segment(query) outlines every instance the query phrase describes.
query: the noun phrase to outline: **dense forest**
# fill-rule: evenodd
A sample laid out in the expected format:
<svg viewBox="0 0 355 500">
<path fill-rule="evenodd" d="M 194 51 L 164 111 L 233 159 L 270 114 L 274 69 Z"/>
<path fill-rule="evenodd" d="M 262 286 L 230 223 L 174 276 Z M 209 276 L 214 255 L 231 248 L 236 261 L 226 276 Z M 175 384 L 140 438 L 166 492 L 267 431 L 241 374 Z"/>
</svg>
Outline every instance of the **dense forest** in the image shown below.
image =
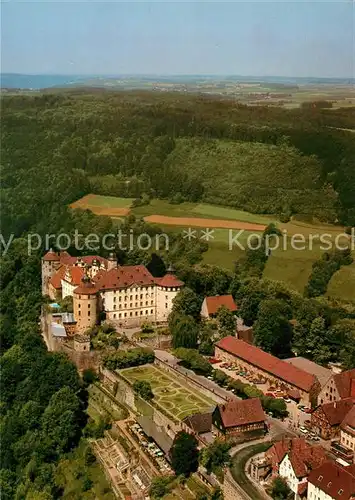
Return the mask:
<svg viewBox="0 0 355 500">
<path fill-rule="evenodd" d="M 190 96 L 143 93 L 100 93 L 81 92 L 5 97 L 2 101 L 2 167 L 1 172 L 2 234 L 6 240 L 12 232 L 16 236 L 0 263 L 0 312 L 2 389 L 1 396 L 1 457 L 0 484 L 3 499 L 48 500 L 64 496 L 63 465 L 80 448 L 87 423 L 87 391 L 75 368 L 63 354 L 48 352 L 42 340 L 38 321 L 42 302 L 40 283 L 40 251 L 28 256 L 26 237 L 27 232 L 50 233 L 96 233 L 99 237 L 114 230 L 114 222 L 109 218 L 96 216 L 90 212 L 69 209 L 67 205 L 89 192 L 135 197 L 144 193 L 169 199 L 201 200 L 227 204 L 257 212 L 303 213 L 340 221 L 348 225 L 355 225 L 355 145 L 351 133 L 336 129 L 353 127 L 355 110 L 286 110 L 240 106 L 234 102 Z M 333 268 L 333 257 L 315 267 L 307 298 L 286 289 L 285 285 L 260 278 L 266 261 L 265 252 L 245 254 L 236 264 L 234 272 L 200 263 L 208 244 L 195 241 L 190 242 L 174 235 L 168 255 L 162 250 L 156 254 L 136 250 L 118 253 L 120 264 L 146 264 L 154 275 L 161 276 L 171 261 L 187 286 L 174 306 L 171 324 L 177 347 L 184 347 L 187 327 L 193 332 L 194 347 L 207 355 L 212 348 L 215 331 L 204 327 L 198 319 L 204 295 L 232 293 L 240 306 L 240 314 L 246 323 L 254 326 L 256 343 L 266 350 L 281 357 L 297 352 L 318 362 L 339 361 L 346 368 L 355 366 L 355 314 L 351 309 L 316 298 L 320 272 L 329 276 Z M 124 230 L 155 235 L 160 230 L 130 216 L 123 225 Z M 90 492 L 93 486 L 84 468 L 76 478 L 87 498 L 106 498 L 106 492 Z M 224 312 L 219 319 L 224 333 L 229 333 L 230 319 Z M 223 174 L 219 183 L 216 177 L 218 167 Z"/>
<path fill-rule="evenodd" d="M 20 235 L 27 230 L 50 231 L 63 219 L 67 204 L 90 192 L 101 194 L 137 197 L 144 192 L 164 199 L 199 200 L 228 205 L 258 213 L 302 214 L 311 215 L 333 222 L 337 220 L 348 226 L 355 224 L 355 140 L 349 129 L 354 125 L 355 110 L 300 109 L 286 110 L 277 108 L 244 106 L 232 101 L 178 94 L 131 93 L 71 91 L 54 94 L 47 93 L 36 96 L 6 96 L 2 100 L 2 175 L 3 233 Z"/>
</svg>

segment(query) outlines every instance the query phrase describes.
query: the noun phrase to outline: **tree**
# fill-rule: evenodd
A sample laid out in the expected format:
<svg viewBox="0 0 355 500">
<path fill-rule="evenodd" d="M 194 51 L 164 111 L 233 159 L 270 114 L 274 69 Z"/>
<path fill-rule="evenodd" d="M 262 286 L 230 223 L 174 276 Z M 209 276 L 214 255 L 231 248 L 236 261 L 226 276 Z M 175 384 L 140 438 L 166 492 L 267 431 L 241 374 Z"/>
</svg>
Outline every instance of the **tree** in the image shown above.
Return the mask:
<svg viewBox="0 0 355 500">
<path fill-rule="evenodd" d="M 197 471 L 199 454 L 198 449 L 198 441 L 194 436 L 184 431 L 181 431 L 175 436 L 170 453 L 172 467 L 177 476 L 182 475 L 186 477 L 190 476 L 190 474 Z"/>
<path fill-rule="evenodd" d="M 254 338 L 257 345 L 267 352 L 279 357 L 288 357 L 291 353 L 292 327 L 289 321 L 292 315 L 292 310 L 288 304 L 283 300 L 279 299 L 269 299 L 262 301 L 259 309 L 257 321 L 254 328 Z"/>
<path fill-rule="evenodd" d="M 172 313 L 169 318 L 169 325 L 170 331 L 172 335 L 172 343 L 174 348 L 184 347 L 187 348 L 194 348 L 197 346 L 198 334 L 199 332 L 197 324 L 191 316 L 187 316 L 181 315 L 177 313 Z"/>
<path fill-rule="evenodd" d="M 141 380 L 141 381 L 138 380 L 134 382 L 133 387 L 134 392 L 140 396 L 145 400 L 149 401 L 153 399 L 154 395 L 152 390 L 151 385 L 148 381 Z"/>
<path fill-rule="evenodd" d="M 282 477 L 278 476 L 273 480 L 271 490 L 271 495 L 274 500 L 287 500 L 289 496 L 291 493 L 291 491 L 285 480 Z"/>
<path fill-rule="evenodd" d="M 214 380 L 217 384 L 222 386 L 223 385 L 227 382 L 228 378 L 229 378 L 228 375 L 221 370 L 217 369 L 216 368 L 213 372 L 213 376 L 212 374 Z"/>
<path fill-rule="evenodd" d="M 217 486 L 217 487 L 214 488 L 211 494 L 211 499 L 209 500 L 223 500 L 224 498 L 223 492 L 222 492 L 221 488 Z"/>
<path fill-rule="evenodd" d="M 218 473 L 222 469 L 230 464 L 231 459 L 229 451 L 233 445 L 229 442 L 217 439 L 205 448 L 200 452 L 200 464 L 204 466 L 209 474 L 214 473 Z"/>
<path fill-rule="evenodd" d="M 83 376 L 82 374 L 84 384 L 88 386 L 89 385 L 90 385 L 97 380 L 98 380 L 98 377 L 94 369 L 90 368 L 83 370 Z"/>
<path fill-rule="evenodd" d="M 223 336 L 231 335 L 235 335 L 236 327 L 236 321 L 235 316 L 232 311 L 230 311 L 227 307 L 223 306 L 222 306 L 218 309 L 217 314 L 217 318 L 219 325 L 220 332 L 221 332 L 225 335 Z"/>
<path fill-rule="evenodd" d="M 170 491 L 171 487 L 172 480 L 173 478 L 168 476 L 165 476 L 161 477 L 153 477 L 149 492 L 150 497 L 157 500 L 162 498 Z"/>
<path fill-rule="evenodd" d="M 192 289 L 188 287 L 184 287 L 176 296 L 173 301 L 172 314 L 177 313 L 181 315 L 191 316 L 196 319 L 200 319 L 200 314 L 202 302 L 200 298 Z"/>
</svg>

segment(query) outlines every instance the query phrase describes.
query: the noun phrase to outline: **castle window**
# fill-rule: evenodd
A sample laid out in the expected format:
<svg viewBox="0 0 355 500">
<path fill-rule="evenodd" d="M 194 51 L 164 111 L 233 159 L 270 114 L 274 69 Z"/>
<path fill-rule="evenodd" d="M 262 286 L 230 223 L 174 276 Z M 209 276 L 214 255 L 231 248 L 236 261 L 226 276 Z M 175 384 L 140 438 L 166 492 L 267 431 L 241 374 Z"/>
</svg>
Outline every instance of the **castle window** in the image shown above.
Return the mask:
<svg viewBox="0 0 355 500">
<path fill-rule="evenodd" d="M 116 302 L 116 297 L 114 295 L 113 301 Z"/>
<path fill-rule="evenodd" d="M 153 309 L 151 309 L 151 314 L 153 314 Z"/>
<path fill-rule="evenodd" d="M 88 316 L 90 316 L 90 311 L 88 311 Z"/>
<path fill-rule="evenodd" d="M 121 302 L 122 301 L 122 297 L 120 295 L 119 297 L 119 301 Z"/>
<path fill-rule="evenodd" d="M 168 308 L 168 304 L 166 302 L 165 304 L 165 308 Z"/>
<path fill-rule="evenodd" d="M 122 314 L 120 312 L 118 316 L 119 316 L 120 319 L 122 316 Z"/>
<path fill-rule="evenodd" d="M 131 318 L 133 313 L 131 312 L 130 312 L 130 316 Z"/>
<path fill-rule="evenodd" d="M 140 302 L 140 306 L 142 307 L 143 306 L 143 302 Z"/>
<path fill-rule="evenodd" d="M 132 308 L 132 303 L 130 303 L 130 308 Z"/>
<path fill-rule="evenodd" d="M 81 316 L 81 311 L 78 311 L 78 315 Z"/>
<path fill-rule="evenodd" d="M 139 299 L 138 298 L 138 295 L 135 295 L 135 300 Z"/>
<path fill-rule="evenodd" d="M 151 300 L 151 304 L 152 306 L 154 301 L 152 300 Z"/>
<path fill-rule="evenodd" d="M 127 317 L 127 313 L 124 313 L 124 317 Z"/>
<path fill-rule="evenodd" d="M 140 311 L 140 315 L 143 315 L 143 311 Z"/>
<path fill-rule="evenodd" d="M 147 302 L 146 300 L 145 305 L 148 306 L 148 301 Z"/>
<path fill-rule="evenodd" d="M 149 311 L 147 310 L 146 310 L 145 313 L 147 316 Z"/>
<path fill-rule="evenodd" d="M 128 300 L 128 297 L 127 294 L 124 298 L 125 301 Z"/>
<path fill-rule="evenodd" d="M 133 298 L 133 295 L 130 295 L 130 300 L 134 299 Z"/>
<path fill-rule="evenodd" d="M 79 299 L 81 299 L 81 295 L 79 295 Z"/>
<path fill-rule="evenodd" d="M 88 305 L 88 308 L 90 308 L 90 302 Z"/>
<path fill-rule="evenodd" d="M 138 316 L 138 311 L 135 311 L 135 316 Z"/>
<path fill-rule="evenodd" d="M 168 299 L 168 295 L 167 294 L 165 298 L 166 298 L 167 301 Z"/>
<path fill-rule="evenodd" d="M 115 303 L 113 307 L 114 309 L 115 311 L 116 309 L 116 305 Z"/>
<path fill-rule="evenodd" d="M 140 299 L 143 299 L 143 294 L 140 294 Z"/>
<path fill-rule="evenodd" d="M 78 308 L 82 307 L 81 306 L 80 302 L 78 305 Z"/>
<path fill-rule="evenodd" d="M 116 318 L 116 314 L 113 314 L 113 318 L 115 319 Z"/>
</svg>

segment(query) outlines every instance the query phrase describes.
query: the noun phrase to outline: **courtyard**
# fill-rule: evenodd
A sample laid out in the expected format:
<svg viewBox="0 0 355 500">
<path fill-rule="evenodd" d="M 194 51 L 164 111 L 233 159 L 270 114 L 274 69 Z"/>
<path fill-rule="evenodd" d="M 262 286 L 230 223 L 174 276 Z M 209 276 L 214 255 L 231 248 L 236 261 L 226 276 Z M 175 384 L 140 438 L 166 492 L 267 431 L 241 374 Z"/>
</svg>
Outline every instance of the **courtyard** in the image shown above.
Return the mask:
<svg viewBox="0 0 355 500">
<path fill-rule="evenodd" d="M 216 402 L 184 384 L 183 380 L 172 376 L 167 372 L 153 365 L 145 365 L 143 366 L 128 368 L 118 371 L 132 386 L 135 381 L 143 380 L 150 383 L 154 394 L 154 402 L 164 410 L 179 420 L 183 419 L 187 416 L 195 413 L 208 411 L 216 406 Z"/>
</svg>

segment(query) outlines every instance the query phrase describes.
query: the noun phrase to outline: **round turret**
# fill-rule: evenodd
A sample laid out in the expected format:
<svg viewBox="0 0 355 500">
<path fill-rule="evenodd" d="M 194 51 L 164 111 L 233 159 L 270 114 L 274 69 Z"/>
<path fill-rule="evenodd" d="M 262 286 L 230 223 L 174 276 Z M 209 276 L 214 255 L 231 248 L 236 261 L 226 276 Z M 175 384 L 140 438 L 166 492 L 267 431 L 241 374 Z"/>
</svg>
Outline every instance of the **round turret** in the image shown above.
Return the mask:
<svg viewBox="0 0 355 500">
<path fill-rule="evenodd" d="M 82 279 L 81 285 L 76 288 L 73 293 L 73 302 L 74 316 L 77 323 L 77 333 L 82 333 L 96 324 L 98 312 L 98 293 L 97 289 L 86 273 Z"/>
</svg>

